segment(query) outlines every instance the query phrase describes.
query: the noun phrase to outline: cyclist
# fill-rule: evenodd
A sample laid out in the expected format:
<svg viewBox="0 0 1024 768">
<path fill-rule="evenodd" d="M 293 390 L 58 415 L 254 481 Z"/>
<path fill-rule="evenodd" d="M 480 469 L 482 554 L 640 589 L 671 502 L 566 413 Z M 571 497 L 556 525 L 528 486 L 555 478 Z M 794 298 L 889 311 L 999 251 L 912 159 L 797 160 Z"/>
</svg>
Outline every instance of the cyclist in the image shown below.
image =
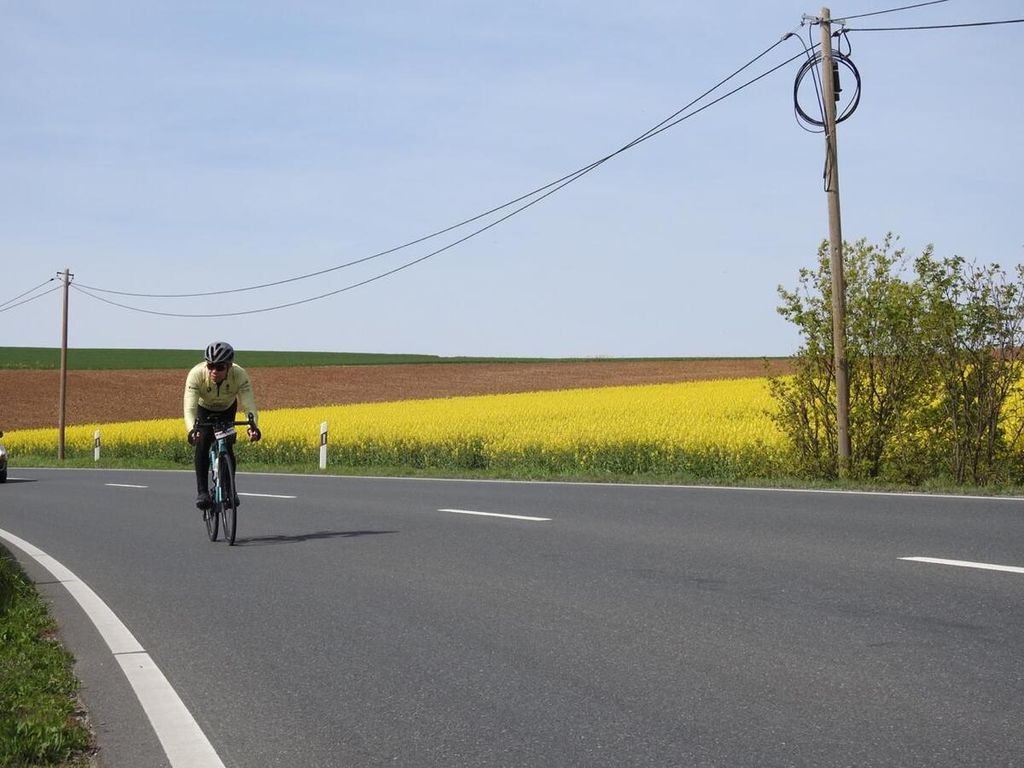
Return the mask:
<svg viewBox="0 0 1024 768">
<path fill-rule="evenodd" d="M 253 443 L 262 437 L 256 424 L 257 410 L 251 382 L 245 370 L 234 363 L 234 348 L 224 341 L 215 341 L 206 348 L 204 361 L 193 367 L 187 375 L 183 397 L 184 420 L 188 434 L 188 442 L 195 447 L 195 466 L 197 485 L 196 507 L 205 510 L 212 505 L 209 489 L 209 451 L 214 438 L 214 426 L 195 428 L 197 418 L 204 421 L 233 423 L 240 403 L 251 422 L 247 435 Z M 232 438 L 228 445 L 229 457 L 234 471 L 235 461 Z"/>
</svg>

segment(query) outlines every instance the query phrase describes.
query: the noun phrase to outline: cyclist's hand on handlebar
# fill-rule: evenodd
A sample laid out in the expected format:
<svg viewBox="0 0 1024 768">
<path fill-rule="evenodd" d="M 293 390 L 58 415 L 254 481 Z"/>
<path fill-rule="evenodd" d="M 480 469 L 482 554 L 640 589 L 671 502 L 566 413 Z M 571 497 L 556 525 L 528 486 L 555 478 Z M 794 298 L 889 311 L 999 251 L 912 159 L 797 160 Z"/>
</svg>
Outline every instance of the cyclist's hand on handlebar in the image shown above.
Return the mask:
<svg viewBox="0 0 1024 768">
<path fill-rule="evenodd" d="M 198 445 L 201 439 L 201 430 L 195 428 L 190 430 L 188 434 L 188 443 L 193 446 Z"/>
<path fill-rule="evenodd" d="M 260 440 L 262 436 L 261 432 L 258 427 L 253 425 L 249 427 L 248 431 L 248 435 L 251 442 L 256 442 Z"/>
</svg>

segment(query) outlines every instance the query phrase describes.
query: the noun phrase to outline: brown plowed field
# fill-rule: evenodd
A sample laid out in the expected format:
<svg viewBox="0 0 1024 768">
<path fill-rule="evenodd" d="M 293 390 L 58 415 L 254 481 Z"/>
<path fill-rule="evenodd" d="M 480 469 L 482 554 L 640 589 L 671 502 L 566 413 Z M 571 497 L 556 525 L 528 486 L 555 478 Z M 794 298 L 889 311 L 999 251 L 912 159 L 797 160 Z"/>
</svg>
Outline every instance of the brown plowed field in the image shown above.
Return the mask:
<svg viewBox="0 0 1024 768">
<path fill-rule="evenodd" d="M 565 389 L 761 376 L 766 374 L 765 362 L 758 359 L 712 359 L 685 361 L 618 361 L 476 364 L 417 364 L 248 369 L 256 391 L 257 403 L 261 409 Z M 127 370 L 123 371 L 69 371 L 67 389 L 67 423 L 71 425 L 175 417 L 181 417 L 185 370 Z M 56 426 L 59 394 L 58 371 L 22 370 L 0 370 L 0 430 Z M 789 371 L 789 360 L 770 359 L 767 372 L 777 374 Z"/>
</svg>

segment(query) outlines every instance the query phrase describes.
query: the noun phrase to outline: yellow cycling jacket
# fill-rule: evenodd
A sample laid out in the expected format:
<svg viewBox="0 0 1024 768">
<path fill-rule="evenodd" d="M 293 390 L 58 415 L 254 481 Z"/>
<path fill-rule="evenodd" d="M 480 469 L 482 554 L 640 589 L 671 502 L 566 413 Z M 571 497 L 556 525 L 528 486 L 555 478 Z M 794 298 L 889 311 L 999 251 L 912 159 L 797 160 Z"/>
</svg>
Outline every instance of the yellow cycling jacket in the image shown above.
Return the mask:
<svg viewBox="0 0 1024 768">
<path fill-rule="evenodd" d="M 228 409 L 237 398 L 239 405 L 239 414 L 242 419 L 251 412 L 256 419 L 257 410 L 252 387 L 248 374 L 242 367 L 233 363 L 224 380 L 220 384 L 216 384 L 206 366 L 206 362 L 198 364 L 189 371 L 186 381 L 183 400 L 184 420 L 186 430 L 192 430 L 198 414 L 198 406 L 214 411 L 222 411 Z"/>
</svg>

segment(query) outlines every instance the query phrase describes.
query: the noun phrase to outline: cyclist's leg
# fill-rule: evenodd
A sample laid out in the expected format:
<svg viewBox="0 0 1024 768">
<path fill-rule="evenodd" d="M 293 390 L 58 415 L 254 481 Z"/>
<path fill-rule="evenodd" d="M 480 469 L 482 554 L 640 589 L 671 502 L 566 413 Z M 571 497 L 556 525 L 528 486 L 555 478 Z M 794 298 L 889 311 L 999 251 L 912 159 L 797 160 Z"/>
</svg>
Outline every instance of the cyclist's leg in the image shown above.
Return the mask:
<svg viewBox="0 0 1024 768">
<path fill-rule="evenodd" d="M 197 484 L 197 490 L 201 492 L 208 492 L 209 456 L 209 450 L 211 441 L 207 430 L 203 430 L 199 441 L 195 447 L 195 453 L 194 462 Z"/>
<path fill-rule="evenodd" d="M 196 506 L 202 509 L 210 507 L 209 478 L 209 441 L 202 437 L 195 448 L 195 455 L 194 462 L 196 474 L 197 495 Z"/>
<path fill-rule="evenodd" d="M 210 463 L 210 449 L 214 439 L 214 431 L 212 427 L 201 427 L 200 432 L 200 439 L 195 448 L 194 462 L 197 486 L 197 499 L 196 503 L 201 509 L 210 506 L 210 490 L 209 485 Z M 206 421 L 218 414 L 199 405 L 198 414 L 200 421 Z"/>
</svg>

